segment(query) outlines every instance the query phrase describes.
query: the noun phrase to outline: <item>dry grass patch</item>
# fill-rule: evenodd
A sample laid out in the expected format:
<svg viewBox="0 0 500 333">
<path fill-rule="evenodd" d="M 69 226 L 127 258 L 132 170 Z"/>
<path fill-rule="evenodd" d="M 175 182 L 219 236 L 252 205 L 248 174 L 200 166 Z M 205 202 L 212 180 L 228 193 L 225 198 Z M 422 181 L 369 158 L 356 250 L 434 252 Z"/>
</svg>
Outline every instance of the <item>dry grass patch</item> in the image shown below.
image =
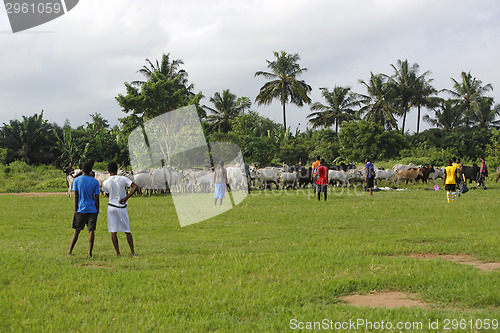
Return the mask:
<svg viewBox="0 0 500 333">
<path fill-rule="evenodd" d="M 500 269 L 500 262 L 493 262 L 485 263 L 478 260 L 474 257 L 470 255 L 462 254 L 456 254 L 452 255 L 448 254 L 437 254 L 429 253 L 431 254 L 420 253 L 415 254 L 410 254 L 405 256 L 407 257 L 419 259 L 441 259 L 458 263 L 472 266 L 483 271 L 490 272 Z"/>
<path fill-rule="evenodd" d="M 414 307 L 424 308 L 428 308 L 430 306 L 428 304 L 421 301 L 417 300 L 418 294 L 415 293 L 407 294 L 401 292 L 391 291 L 390 292 L 376 293 L 365 295 L 352 295 L 340 297 L 341 300 L 351 305 L 363 307 L 380 308 Z"/>
</svg>

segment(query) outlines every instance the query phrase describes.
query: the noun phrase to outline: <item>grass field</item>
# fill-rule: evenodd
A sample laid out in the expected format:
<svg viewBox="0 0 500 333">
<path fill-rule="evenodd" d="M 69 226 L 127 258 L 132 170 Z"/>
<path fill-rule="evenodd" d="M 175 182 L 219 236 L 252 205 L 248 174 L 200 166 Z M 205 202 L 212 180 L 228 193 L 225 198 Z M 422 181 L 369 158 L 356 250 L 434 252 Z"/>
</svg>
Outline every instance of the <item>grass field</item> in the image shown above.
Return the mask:
<svg viewBox="0 0 500 333">
<path fill-rule="evenodd" d="M 413 253 L 469 254 L 485 262 L 500 262 L 500 228 L 498 214 L 500 187 L 490 181 L 488 190 L 472 190 L 452 204 L 447 204 L 445 192 L 424 191 L 422 186 L 408 191 L 377 192 L 372 199 L 358 190 L 331 193 L 327 202 L 319 202 L 306 191 L 252 193 L 236 208 L 203 222 L 180 228 L 170 196 L 134 197 L 130 200 L 129 213 L 138 257 L 130 257 L 124 235 L 120 234 L 122 257 L 116 257 L 106 226 L 105 212 L 99 215 L 93 259 L 87 257 L 87 231 L 82 233 L 72 256 L 66 256 L 72 232 L 71 225 L 73 202 L 65 196 L 23 197 L 9 195 L 0 196 L 0 309 L 0 332 L 31 331 L 133 332 L 137 331 L 202 332 L 208 331 L 247 332 L 290 331 L 294 323 L 320 322 L 326 319 L 336 322 L 347 322 L 362 319 L 368 322 L 421 322 L 423 331 L 430 331 L 429 322 L 439 321 L 439 331 L 445 331 L 445 320 L 461 320 L 466 326 L 463 331 L 496 331 L 475 328 L 486 320 L 500 319 L 500 271 L 484 272 L 473 267 L 439 259 L 423 260 L 403 256 Z M 346 305 L 339 297 L 352 294 L 363 294 L 384 291 L 399 291 L 419 294 L 418 299 L 430 303 L 427 308 L 376 309 Z M 352 331 L 367 331 L 366 327 L 358 327 Z M 105 208 L 107 198 L 100 202 Z"/>
</svg>

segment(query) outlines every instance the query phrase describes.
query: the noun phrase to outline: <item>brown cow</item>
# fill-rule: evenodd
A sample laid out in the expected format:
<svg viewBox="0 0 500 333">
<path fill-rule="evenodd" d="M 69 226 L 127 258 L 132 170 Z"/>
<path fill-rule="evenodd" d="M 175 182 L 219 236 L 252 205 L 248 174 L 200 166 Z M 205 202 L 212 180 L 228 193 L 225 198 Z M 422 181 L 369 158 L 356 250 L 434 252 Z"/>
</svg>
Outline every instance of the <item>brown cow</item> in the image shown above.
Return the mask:
<svg viewBox="0 0 500 333">
<path fill-rule="evenodd" d="M 417 176 L 415 180 L 417 181 L 422 180 L 423 183 L 427 183 L 429 178 L 429 175 L 433 172 L 435 172 L 435 170 L 432 165 L 427 167 L 422 167 L 420 168 L 422 172 L 423 175 L 421 176 Z"/>
<path fill-rule="evenodd" d="M 497 177 L 495 181 L 495 182 L 499 182 L 498 181 L 500 178 L 500 166 L 498 166 L 496 170 L 497 172 Z"/>
<path fill-rule="evenodd" d="M 397 184 L 401 184 L 400 183 L 401 180 L 405 180 L 406 184 L 408 184 L 408 181 L 412 181 L 413 185 L 415 185 L 415 178 L 418 176 L 423 176 L 423 174 L 421 168 L 417 168 L 419 169 L 398 170 L 395 177 L 397 180 Z"/>
</svg>

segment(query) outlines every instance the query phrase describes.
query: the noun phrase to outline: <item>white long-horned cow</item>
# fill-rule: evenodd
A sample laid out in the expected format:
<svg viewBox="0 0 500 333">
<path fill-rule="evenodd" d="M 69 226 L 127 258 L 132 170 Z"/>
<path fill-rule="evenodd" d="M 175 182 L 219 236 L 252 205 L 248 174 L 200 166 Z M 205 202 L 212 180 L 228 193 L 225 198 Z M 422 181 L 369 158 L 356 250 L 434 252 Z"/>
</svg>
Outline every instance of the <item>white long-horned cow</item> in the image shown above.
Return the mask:
<svg viewBox="0 0 500 333">
<path fill-rule="evenodd" d="M 298 177 L 297 173 L 298 172 L 295 171 L 291 172 L 285 172 L 281 173 L 280 178 L 280 182 L 283 189 L 287 188 L 291 188 L 295 189 L 297 187 Z"/>
<path fill-rule="evenodd" d="M 382 170 L 376 169 L 375 172 L 375 180 L 385 180 L 385 185 L 387 185 L 387 182 L 393 182 L 396 175 L 396 171 L 394 170 Z"/>
<path fill-rule="evenodd" d="M 329 170 L 328 172 L 328 176 L 329 182 L 333 184 L 339 186 L 337 185 L 342 184 L 343 188 L 348 186 L 351 175 L 351 173 L 341 170 Z"/>
<path fill-rule="evenodd" d="M 260 189 L 268 187 L 270 188 L 272 182 L 273 183 L 274 183 L 279 190 L 279 180 L 281 172 L 281 169 L 272 167 L 265 167 L 267 168 L 259 169 L 257 171 L 257 178 L 260 183 Z"/>
</svg>

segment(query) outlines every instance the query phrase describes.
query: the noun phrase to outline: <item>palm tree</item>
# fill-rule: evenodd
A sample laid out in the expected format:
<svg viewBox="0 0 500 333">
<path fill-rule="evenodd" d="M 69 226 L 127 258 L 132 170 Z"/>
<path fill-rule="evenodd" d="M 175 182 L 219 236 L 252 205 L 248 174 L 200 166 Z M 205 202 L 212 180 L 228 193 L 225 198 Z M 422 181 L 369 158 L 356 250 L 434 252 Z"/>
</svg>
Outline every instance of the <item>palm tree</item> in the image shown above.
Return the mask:
<svg viewBox="0 0 500 333">
<path fill-rule="evenodd" d="M 485 92 L 492 91 L 493 89 L 492 85 L 488 84 L 482 87 L 482 81 L 475 78 L 469 73 L 461 72 L 461 82 L 458 81 L 452 78 L 453 84 L 453 90 L 443 89 L 457 99 L 464 108 L 466 115 L 466 121 L 470 126 L 471 122 L 469 118 L 469 112 L 473 104 L 477 102 L 482 97 Z"/>
<path fill-rule="evenodd" d="M 187 85 L 188 81 L 187 77 L 188 73 L 179 67 L 184 64 L 182 60 L 177 59 L 170 61 L 170 53 L 164 54 L 162 56 L 161 62 L 156 61 L 155 63 L 151 62 L 147 57 L 146 61 L 149 65 L 149 67 L 145 65 L 137 71 L 142 74 L 149 80 L 155 73 L 159 73 L 166 79 L 172 79 L 176 80 L 178 84 L 178 88 L 185 88 L 188 92 L 192 92 L 194 88 L 194 84 Z M 131 81 L 132 85 L 141 87 L 144 85 L 145 81 Z"/>
<path fill-rule="evenodd" d="M 92 119 L 92 124 L 94 124 L 96 125 L 98 129 L 108 129 L 110 126 L 108 122 L 101 114 L 96 112 L 96 113 L 90 115 Z M 91 124 L 87 122 L 87 126 L 89 126 Z"/>
<path fill-rule="evenodd" d="M 215 93 L 213 97 L 211 97 L 209 101 L 214 105 L 214 109 L 206 106 L 204 107 L 213 114 L 207 116 L 207 120 L 212 126 L 212 128 L 216 127 L 222 132 L 226 132 L 230 131 L 232 126 L 232 122 L 236 117 L 240 115 L 245 106 L 238 103 L 238 100 L 235 94 L 233 94 L 228 90 L 223 90 L 222 95 L 218 92 Z"/>
<path fill-rule="evenodd" d="M 309 122 L 314 128 L 321 127 L 327 128 L 335 125 L 336 134 L 338 131 L 338 127 L 343 123 L 341 122 L 354 119 L 355 111 L 353 107 L 359 105 L 357 95 L 350 91 L 350 87 L 335 86 L 331 92 L 326 88 L 320 88 L 322 95 L 325 99 L 327 103 L 326 105 L 316 102 L 311 107 L 311 111 L 316 111 L 306 117 L 309 118 Z"/>
<path fill-rule="evenodd" d="M 308 68 L 301 68 L 297 62 L 301 59 L 298 54 L 287 54 L 284 50 L 279 53 L 274 51 L 275 61 L 266 60 L 268 64 L 267 66 L 271 72 L 257 71 L 254 76 L 262 76 L 271 80 L 261 87 L 260 91 L 256 98 L 257 105 L 268 105 L 275 99 L 279 99 L 281 103 L 283 112 L 283 125 L 286 132 L 286 120 L 286 114 L 285 105 L 290 102 L 299 106 L 303 106 L 305 102 L 308 104 L 312 101 L 308 95 L 313 89 L 303 81 L 299 81 L 296 77 L 306 71 Z"/>
<path fill-rule="evenodd" d="M 432 79 L 426 80 L 425 75 L 431 72 L 426 72 L 417 78 L 417 82 L 414 96 L 412 100 L 412 105 L 417 107 L 417 125 L 416 132 L 419 133 L 420 126 L 421 112 L 421 107 L 423 106 L 429 109 L 437 107 L 440 103 L 441 99 L 435 96 L 438 91 L 431 85 Z"/>
<path fill-rule="evenodd" d="M 241 110 L 242 114 L 245 114 L 245 110 L 250 110 L 252 103 L 249 97 L 239 97 L 236 102 L 239 107 L 241 107 Z"/>
<path fill-rule="evenodd" d="M 470 119 L 474 125 L 480 128 L 489 129 L 492 125 L 497 127 L 500 123 L 500 121 L 494 119 L 500 115 L 500 104 L 493 105 L 494 103 L 493 98 L 487 97 L 483 97 L 478 100 L 472 104 L 469 114 L 470 114 Z"/>
<path fill-rule="evenodd" d="M 47 120 L 43 120 L 43 109 L 39 115 L 35 114 L 29 117 L 23 116 L 22 121 L 16 120 L 11 120 L 9 124 L 5 124 L 0 131 L 0 146 L 7 148 L 13 152 L 13 157 L 29 164 L 50 161 L 53 157 L 51 151 L 54 144 L 52 138 L 53 129 L 51 124 L 49 124 Z"/>
<path fill-rule="evenodd" d="M 368 83 L 362 80 L 358 81 L 366 87 L 368 95 L 359 95 L 362 98 L 361 103 L 365 105 L 358 111 L 359 115 L 365 114 L 364 119 L 375 123 L 385 127 L 388 130 L 397 129 L 397 122 L 393 114 L 396 113 L 396 109 L 389 103 L 391 91 L 391 87 L 385 74 L 375 74 L 371 73 L 371 77 Z"/>
<path fill-rule="evenodd" d="M 417 89 L 421 80 L 425 80 L 425 76 L 430 72 L 426 72 L 418 78 L 417 74 L 420 66 L 416 63 L 410 66 L 407 60 L 398 60 L 396 65 L 391 64 L 391 66 L 394 70 L 394 74 L 390 79 L 390 83 L 394 96 L 394 100 L 400 108 L 399 116 L 403 118 L 401 130 L 403 135 L 404 133 L 407 113 L 411 110 L 412 103 L 415 99 L 417 94 Z"/>
<path fill-rule="evenodd" d="M 464 123 L 464 118 L 463 105 L 460 104 L 453 100 L 441 100 L 438 107 L 433 110 L 434 112 L 435 118 L 432 118 L 428 115 L 424 115 L 423 120 L 438 128 L 444 129 L 442 131 L 448 132 L 453 130 Z"/>
</svg>

